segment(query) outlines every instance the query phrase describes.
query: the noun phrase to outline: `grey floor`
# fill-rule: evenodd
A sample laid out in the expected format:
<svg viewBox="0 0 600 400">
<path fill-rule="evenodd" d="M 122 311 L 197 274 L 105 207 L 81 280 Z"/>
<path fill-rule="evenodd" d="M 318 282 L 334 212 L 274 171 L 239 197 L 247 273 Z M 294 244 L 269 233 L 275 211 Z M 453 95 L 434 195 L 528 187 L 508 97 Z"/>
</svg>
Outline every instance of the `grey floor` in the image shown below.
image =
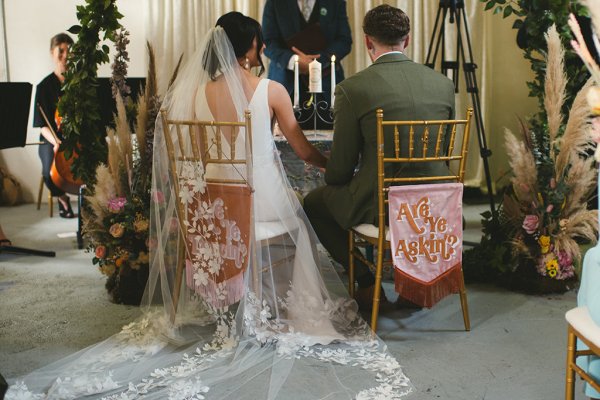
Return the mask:
<svg viewBox="0 0 600 400">
<path fill-rule="evenodd" d="M 540 400 L 564 398 L 564 371 L 566 348 L 566 329 L 564 313 L 576 305 L 576 291 L 550 296 L 525 295 L 486 285 L 467 285 L 472 329 L 469 333 L 464 331 L 458 296 L 450 296 L 430 310 L 398 310 L 382 316 L 379 321 L 379 332 L 417 389 L 410 399 L 502 400 L 513 399 Z M 136 307 L 116 305 L 109 302 L 104 287 L 104 279 L 91 263 L 92 254 L 77 249 L 75 237 L 59 238 L 58 234 L 75 232 L 77 221 L 48 217 L 47 206 L 38 211 L 33 204 L 0 209 L 0 222 L 14 245 L 56 251 L 56 258 L 0 254 L 0 373 L 9 380 L 98 341 L 116 332 L 139 313 Z M 489 206 L 465 204 L 466 227 L 465 240 L 479 240 L 479 214 Z M 393 282 L 386 282 L 384 286 L 389 298 L 393 297 Z M 580 386 L 577 390 L 578 399 L 584 399 Z"/>
</svg>

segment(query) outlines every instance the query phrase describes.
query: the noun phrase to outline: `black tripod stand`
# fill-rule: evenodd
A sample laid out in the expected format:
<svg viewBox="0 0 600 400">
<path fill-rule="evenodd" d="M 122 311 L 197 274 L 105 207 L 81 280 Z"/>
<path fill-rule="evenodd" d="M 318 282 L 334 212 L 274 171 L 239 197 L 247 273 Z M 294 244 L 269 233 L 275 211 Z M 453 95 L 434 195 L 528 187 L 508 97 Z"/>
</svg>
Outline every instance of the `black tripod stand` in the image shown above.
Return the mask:
<svg viewBox="0 0 600 400">
<path fill-rule="evenodd" d="M 440 0 L 439 6 L 425 64 L 435 70 L 437 57 L 441 47 L 441 71 L 444 75 L 448 75 L 448 70 L 452 71 L 451 77 L 455 85 L 455 92 L 458 93 L 459 87 L 459 71 L 462 62 L 467 92 L 471 94 L 472 104 L 474 111 L 480 155 L 483 161 L 490 206 L 494 221 L 497 218 L 490 171 L 488 159 L 492 153 L 488 148 L 482 119 L 479 92 L 475 73 L 477 66 L 473 61 L 473 54 L 463 0 Z M 446 18 L 450 24 L 456 24 L 456 52 L 455 61 L 447 61 L 446 56 L 446 51 L 444 47 L 446 36 Z M 465 55 L 465 41 L 468 49 L 468 60 Z"/>
</svg>

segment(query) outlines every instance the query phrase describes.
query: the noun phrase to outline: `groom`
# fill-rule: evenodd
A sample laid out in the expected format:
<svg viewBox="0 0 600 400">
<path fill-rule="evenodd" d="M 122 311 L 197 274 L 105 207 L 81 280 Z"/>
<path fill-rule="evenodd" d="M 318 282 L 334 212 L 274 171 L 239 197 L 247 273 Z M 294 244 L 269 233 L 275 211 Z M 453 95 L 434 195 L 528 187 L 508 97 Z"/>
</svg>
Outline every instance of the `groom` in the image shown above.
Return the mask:
<svg viewBox="0 0 600 400">
<path fill-rule="evenodd" d="M 447 77 L 409 59 L 404 53 L 409 41 L 410 22 L 408 16 L 400 9 L 384 4 L 369 11 L 364 18 L 363 27 L 366 45 L 372 65 L 337 85 L 335 92 L 334 127 L 333 145 L 325 174 L 326 185 L 310 192 L 304 200 L 304 208 L 317 235 L 332 257 L 347 269 L 349 260 L 348 229 L 362 223 L 377 224 L 377 194 L 376 109 L 382 108 L 387 120 L 419 120 L 450 119 L 454 117 L 454 84 Z M 355 297 L 361 308 L 371 308 L 375 278 L 366 265 L 356 260 L 355 273 L 358 286 Z M 432 171 L 433 165 L 421 164 L 418 169 L 406 170 L 397 173 L 405 176 L 423 174 L 441 175 L 446 172 Z M 387 301 L 383 292 L 380 305 L 384 306 Z"/>
</svg>

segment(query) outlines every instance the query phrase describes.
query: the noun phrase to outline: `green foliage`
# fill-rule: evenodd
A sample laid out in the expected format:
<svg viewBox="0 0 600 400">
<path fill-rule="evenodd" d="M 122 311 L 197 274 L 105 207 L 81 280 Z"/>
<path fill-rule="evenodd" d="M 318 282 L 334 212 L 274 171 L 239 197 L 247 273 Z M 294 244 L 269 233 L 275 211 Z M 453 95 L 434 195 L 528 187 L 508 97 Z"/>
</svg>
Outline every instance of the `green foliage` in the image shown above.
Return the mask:
<svg viewBox="0 0 600 400">
<path fill-rule="evenodd" d="M 69 32 L 78 36 L 77 40 L 71 48 L 65 75 L 64 93 L 59 102 L 58 109 L 63 118 L 62 129 L 65 139 L 62 145 L 66 158 L 70 158 L 75 153 L 79 154 L 77 158 L 73 160 L 72 169 L 74 175 L 82 180 L 88 185 L 94 185 L 96 168 L 101 162 L 105 162 L 107 154 L 107 148 L 105 138 L 105 128 L 101 122 L 99 104 L 97 92 L 97 71 L 100 64 L 109 62 L 109 46 L 100 44 L 102 40 L 116 41 L 116 31 L 121 27 L 119 20 L 123 16 L 117 11 L 116 0 L 86 0 L 86 4 L 77 6 L 77 17 L 80 23 L 70 28 Z"/>
<path fill-rule="evenodd" d="M 483 233 L 480 244 L 475 247 L 465 251 L 463 258 L 463 268 L 466 280 L 470 282 L 491 282 L 496 283 L 508 276 L 514 271 L 516 264 L 516 259 L 514 255 L 511 251 L 510 237 L 512 236 L 512 225 L 507 222 L 501 204 L 498 208 L 498 219 L 493 219 L 491 211 L 487 211 L 481 214 L 482 232 Z"/>
<path fill-rule="evenodd" d="M 539 114 L 531 121 L 534 129 L 541 127 L 539 121 L 547 121 L 546 114 L 543 104 L 544 98 L 545 62 L 544 57 L 547 47 L 544 35 L 550 27 L 554 23 L 562 40 L 563 46 L 566 50 L 564 62 L 565 66 L 565 74 L 569 78 L 566 89 L 566 99 L 562 109 L 562 114 L 567 116 L 576 95 L 589 77 L 589 73 L 577 55 L 571 49 L 570 42 L 572 34 L 567 24 L 569 13 L 577 15 L 588 15 L 587 9 L 576 0 L 479 0 L 485 4 L 485 10 L 493 10 L 493 14 L 501 14 L 504 19 L 514 14 L 517 18 L 513 25 L 513 29 L 519 29 L 519 43 L 523 46 L 524 56 L 530 63 L 535 76 L 534 80 L 527 83 L 530 91 L 529 95 L 538 99 L 540 110 Z"/>
</svg>

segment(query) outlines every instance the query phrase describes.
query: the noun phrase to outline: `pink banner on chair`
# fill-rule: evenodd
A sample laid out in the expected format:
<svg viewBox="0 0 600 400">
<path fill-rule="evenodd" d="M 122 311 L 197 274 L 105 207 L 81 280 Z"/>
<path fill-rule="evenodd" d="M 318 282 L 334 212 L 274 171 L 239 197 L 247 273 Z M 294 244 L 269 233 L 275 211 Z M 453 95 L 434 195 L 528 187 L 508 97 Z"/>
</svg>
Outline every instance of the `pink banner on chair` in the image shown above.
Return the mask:
<svg viewBox="0 0 600 400">
<path fill-rule="evenodd" d="M 395 287 L 400 296 L 424 307 L 430 307 L 449 294 L 458 293 L 462 279 L 462 201 L 463 185 L 459 183 L 443 183 L 399 186 L 390 187 L 389 196 L 389 222 L 392 257 L 395 269 Z"/>
</svg>

